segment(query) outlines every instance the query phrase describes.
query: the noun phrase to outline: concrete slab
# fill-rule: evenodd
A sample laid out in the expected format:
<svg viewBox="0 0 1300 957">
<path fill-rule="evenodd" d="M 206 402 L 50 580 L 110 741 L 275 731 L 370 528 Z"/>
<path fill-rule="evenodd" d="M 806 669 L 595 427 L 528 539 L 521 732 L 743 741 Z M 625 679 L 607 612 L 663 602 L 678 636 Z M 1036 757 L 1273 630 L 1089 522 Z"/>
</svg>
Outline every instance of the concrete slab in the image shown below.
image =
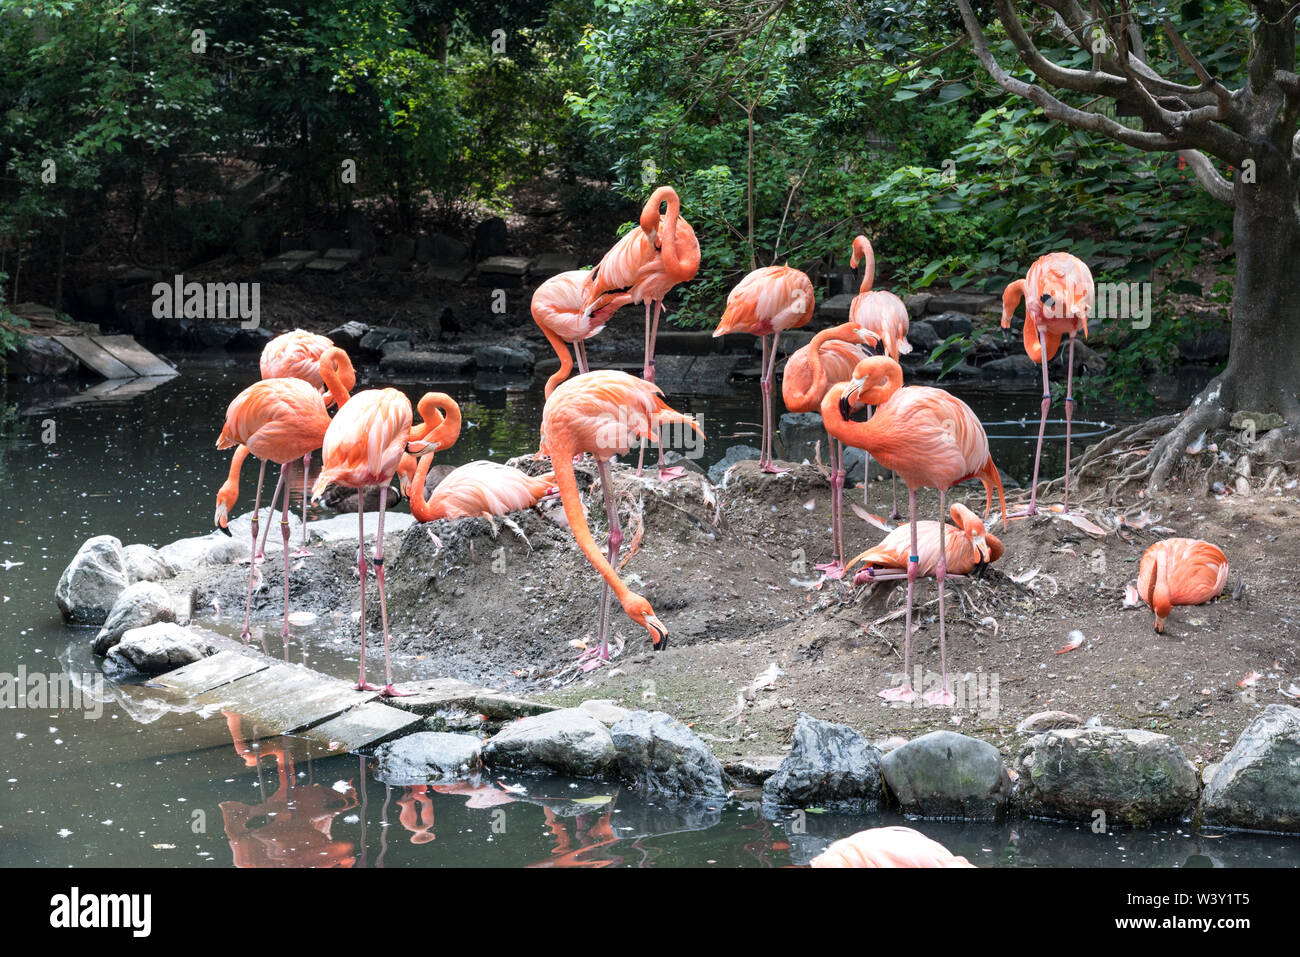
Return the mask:
<svg viewBox="0 0 1300 957">
<path fill-rule="evenodd" d="M 361 748 L 376 745 L 407 732 L 417 730 L 424 720 L 420 715 L 396 708 L 378 701 L 371 701 L 362 704 L 303 732 L 303 736 L 323 743 L 332 751 L 355 751 Z"/>
<path fill-rule="evenodd" d="M 81 363 L 106 379 L 134 378 L 138 375 L 136 371 L 119 360 L 89 337 L 79 336 L 53 336 L 52 338 L 71 352 Z"/>
<path fill-rule="evenodd" d="M 208 692 L 267 669 L 270 663 L 230 650 L 225 650 L 202 660 L 156 677 L 151 683 L 179 695 L 190 697 L 197 697 Z"/>
<path fill-rule="evenodd" d="M 141 377 L 171 377 L 177 375 L 177 371 L 167 363 L 137 343 L 131 336 L 125 335 L 91 337 L 92 341 Z"/>
<path fill-rule="evenodd" d="M 307 728 L 327 720 L 376 697 L 378 693 L 356 691 L 348 682 L 330 678 L 299 665 L 278 664 L 195 698 L 195 704 L 215 709 L 235 711 L 253 720 L 266 734 L 280 734 Z"/>
</svg>

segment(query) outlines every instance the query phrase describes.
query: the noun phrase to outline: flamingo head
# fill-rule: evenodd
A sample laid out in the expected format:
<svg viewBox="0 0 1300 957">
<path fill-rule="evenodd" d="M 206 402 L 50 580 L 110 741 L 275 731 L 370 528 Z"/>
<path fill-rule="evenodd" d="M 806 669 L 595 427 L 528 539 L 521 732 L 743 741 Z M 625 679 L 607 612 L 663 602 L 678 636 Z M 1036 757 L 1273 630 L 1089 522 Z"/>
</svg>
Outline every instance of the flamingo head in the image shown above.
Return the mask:
<svg viewBox="0 0 1300 957">
<path fill-rule="evenodd" d="M 661 651 L 667 646 L 668 640 L 667 629 L 654 613 L 653 609 L 648 600 L 642 596 L 631 593 L 623 604 L 624 609 L 629 618 L 646 629 L 650 637 L 654 651 Z"/>
<path fill-rule="evenodd" d="M 902 373 L 900 365 L 888 356 L 874 355 L 860 361 L 854 370 L 854 377 L 847 384 L 840 396 L 840 413 L 846 421 L 865 406 L 876 406 L 887 400 L 902 385 Z"/>
<path fill-rule="evenodd" d="M 228 537 L 233 537 L 227 526 L 229 511 L 229 504 L 225 501 L 219 499 L 217 503 L 214 519 L 214 523 L 217 528 Z"/>
<path fill-rule="evenodd" d="M 1093 304 L 1094 290 L 1091 274 L 1082 262 L 1075 260 L 1076 268 L 1050 269 L 1040 278 L 1036 289 L 1032 291 L 1036 298 L 1038 307 L 1045 317 L 1071 320 L 1082 325 L 1085 330 Z"/>
</svg>

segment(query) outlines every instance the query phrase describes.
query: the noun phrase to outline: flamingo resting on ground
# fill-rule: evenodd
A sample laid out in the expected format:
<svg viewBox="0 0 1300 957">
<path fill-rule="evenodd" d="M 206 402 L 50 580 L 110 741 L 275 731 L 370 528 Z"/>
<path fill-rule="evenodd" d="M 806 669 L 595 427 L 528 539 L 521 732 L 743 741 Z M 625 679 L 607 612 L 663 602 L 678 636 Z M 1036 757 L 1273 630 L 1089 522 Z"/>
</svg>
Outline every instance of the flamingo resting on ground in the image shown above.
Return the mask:
<svg viewBox="0 0 1300 957">
<path fill-rule="evenodd" d="M 1001 325 L 1006 330 L 1021 299 L 1025 300 L 1024 346 L 1029 357 L 1042 366 L 1043 391 L 1040 422 L 1029 507 L 1017 516 L 1037 514 L 1036 497 L 1040 462 L 1046 422 L 1051 397 L 1047 365 L 1058 351 L 1062 334 L 1069 337 L 1065 407 L 1066 422 L 1065 483 L 1063 511 L 1068 513 L 1069 470 L 1072 415 L 1073 411 L 1072 380 L 1075 337 L 1080 330 L 1087 339 L 1087 321 L 1094 304 L 1094 284 L 1088 265 L 1069 253 L 1055 252 L 1039 258 L 1030 268 L 1025 279 L 1015 281 L 1004 289 Z"/>
<path fill-rule="evenodd" d="M 958 575 L 969 574 L 980 566 L 990 564 L 1000 558 L 1004 551 L 1001 541 L 986 530 L 982 521 L 962 503 L 953 503 L 948 512 L 955 524 L 942 524 L 932 521 L 918 522 L 918 577 L 925 577 L 934 573 L 938 563 L 940 551 L 939 532 L 942 527 L 946 536 L 944 547 L 948 573 Z M 854 585 L 868 584 L 876 580 L 881 570 L 906 571 L 910 553 L 910 529 L 900 526 L 887 535 L 880 543 L 858 555 L 848 563 L 847 570 L 862 562 L 867 566 L 854 577 Z"/>
<path fill-rule="evenodd" d="M 423 493 L 425 481 L 432 461 L 432 454 L 420 455 L 419 465 L 410 494 L 411 510 L 419 522 L 429 522 L 445 518 L 475 517 L 492 518 L 533 507 L 543 498 L 557 491 L 553 473 L 534 477 L 508 465 L 480 460 L 458 467 L 445 477 L 426 500 Z"/>
<path fill-rule="evenodd" d="M 626 453 L 637 440 L 648 437 L 657 441 L 661 426 L 674 423 L 691 426 L 703 439 L 703 434 L 694 421 L 664 404 L 661 391 L 652 383 L 617 371 L 595 371 L 578 375 L 559 385 L 547 400 L 543 411 L 541 455 L 549 455 L 569 526 L 579 547 L 605 582 L 599 609 L 599 645 L 588 664 L 595 668 L 608 659 L 608 625 L 609 595 L 611 588 L 630 620 L 646 629 L 657 652 L 667 645 L 667 631 L 645 598 L 631 591 L 614 571 L 623 537 L 611 483 L 609 461 L 612 456 Z M 597 464 L 609 527 L 608 558 L 602 555 L 591 534 L 574 475 L 573 458 L 581 452 L 591 453 Z"/>
<path fill-rule="evenodd" d="M 974 867 L 967 859 L 953 854 L 941 844 L 910 828 L 900 826 L 867 829 L 835 842 L 810 862 L 810 866 L 816 868 L 964 868 Z"/>
<path fill-rule="evenodd" d="M 580 374 L 590 371 L 584 341 L 601 332 L 616 309 L 607 303 L 590 316 L 584 309 L 583 287 L 590 274 L 590 270 L 574 270 L 560 273 L 546 280 L 534 292 L 530 307 L 532 317 L 555 350 L 560 362 L 560 369 L 549 378 L 545 387 L 545 397 L 549 397 L 557 386 L 568 378 L 573 368 L 575 357 Z M 570 344 L 573 349 L 573 357 L 569 351 Z"/>
<path fill-rule="evenodd" d="M 789 469 L 772 465 L 771 447 L 773 426 L 772 384 L 780 332 L 801 327 L 811 320 L 815 307 L 814 286 L 806 273 L 788 266 L 769 266 L 752 271 L 741 280 L 728 296 L 724 312 L 713 335 L 717 337 L 735 332 L 744 332 L 759 336 L 762 343 L 762 370 L 760 383 L 763 406 L 762 445 L 759 463 L 761 472 L 779 474 Z M 768 336 L 772 337 L 769 356 Z"/>
<path fill-rule="evenodd" d="M 1227 559 L 1219 548 L 1207 541 L 1184 538 L 1170 538 L 1156 542 L 1147 549 L 1141 558 L 1138 581 L 1138 595 L 1155 613 L 1155 632 L 1163 633 L 1166 620 L 1174 605 L 1195 605 L 1207 602 L 1221 594 L 1227 581 L 1229 570 Z"/>
<path fill-rule="evenodd" d="M 257 549 L 257 518 L 267 461 L 281 464 L 282 479 L 289 463 L 302 458 L 321 446 L 331 422 L 322 395 L 309 383 L 299 378 L 274 378 L 261 380 L 245 389 L 229 404 L 222 432 L 216 444 L 219 450 L 240 445 L 262 460 L 253 512 L 251 550 Z M 286 482 L 284 486 L 284 502 L 281 521 L 284 559 L 284 622 L 282 634 L 286 641 L 289 635 L 289 490 Z M 251 596 L 257 562 L 250 561 L 245 620 L 241 636 L 246 639 L 250 634 Z M 218 522 L 223 517 L 218 507 Z"/>
<path fill-rule="evenodd" d="M 854 368 L 868 355 L 858 346 L 841 340 L 830 340 L 814 352 L 811 343 L 795 351 L 786 362 L 782 380 L 782 397 L 787 410 L 794 413 L 819 412 L 822 398 L 831 384 L 851 379 Z M 815 566 L 830 579 L 839 579 L 844 573 L 843 507 L 842 496 L 845 479 L 842 444 L 827 433 L 830 460 L 831 482 L 832 562 Z"/>
<path fill-rule="evenodd" d="M 296 378 L 307 382 L 324 393 L 322 397 L 326 407 L 345 403 L 356 380 L 355 371 L 345 351 L 333 346 L 328 338 L 298 330 L 277 337 L 267 344 L 261 356 L 262 378 Z M 218 490 L 215 525 L 225 531 L 229 513 L 237 500 L 240 470 L 249 452 L 246 446 L 238 446 L 233 454 L 226 481 Z M 310 452 L 304 458 L 303 540 L 294 557 L 305 555 L 308 537 L 307 522 L 307 477 L 310 465 Z M 261 561 L 270 525 L 269 520 L 259 543 L 255 541 L 252 558 L 255 563 Z M 285 479 L 283 471 L 270 501 L 276 502 Z M 256 510 L 252 517 L 255 535 L 259 517 Z"/>
<path fill-rule="evenodd" d="M 885 466 L 898 473 L 909 490 L 910 550 L 906 577 L 908 581 L 903 685 L 880 692 L 884 700 L 912 702 L 916 694 L 910 683 L 910 635 L 915 582 L 919 574 L 918 527 L 916 513 L 916 490 L 924 485 L 938 489 L 941 521 L 946 512 L 945 491 L 968 478 L 980 477 L 986 489 L 986 516 L 993 486 L 997 487 L 1005 523 L 1006 513 L 1000 476 L 990 457 L 985 430 L 969 406 L 944 390 L 922 386 L 902 387 L 902 367 L 888 356 L 870 356 L 856 367 L 852 381 L 831 386 L 820 407 L 827 431 L 845 444 L 866 450 Z M 924 696 L 928 704 L 950 706 L 955 699 L 947 689 L 944 600 L 946 576 L 946 536 L 939 536 L 939 559 L 935 568 L 939 597 L 941 688 Z M 876 407 L 871 419 L 861 423 L 851 420 L 852 413 L 868 405 Z"/>
<path fill-rule="evenodd" d="M 666 295 L 675 285 L 694 279 L 700 264 L 700 247 L 692 228 L 680 215 L 680 199 L 672 187 L 662 186 L 653 192 L 643 208 L 637 228 L 632 229 L 617 242 L 587 276 L 583 284 L 584 314 L 596 322 L 602 315 L 606 320 L 624 304 L 645 302 L 646 324 L 643 376 L 649 383 L 654 383 L 654 353 L 658 327 Z M 660 480 L 670 480 L 685 474 L 682 467 L 666 469 L 663 464 L 663 449 L 661 445 L 659 459 Z"/>
<path fill-rule="evenodd" d="M 377 534 L 373 558 L 380 603 L 386 667 L 386 683 L 381 693 L 385 696 L 399 695 L 392 682 L 386 602 L 383 539 L 386 497 L 383 492 L 396 474 L 410 442 L 413 413 L 409 399 L 395 388 L 365 390 L 352 397 L 328 425 L 322 448 L 323 467 L 312 489 L 312 497 L 315 502 L 331 483 L 358 490 L 358 506 L 361 648 L 358 690 L 380 690 L 365 681 L 366 610 L 365 603 L 367 564 L 364 537 L 364 505 L 367 489 L 372 486 L 380 487 Z M 422 440 L 415 452 L 422 453 L 428 446 Z"/>
</svg>

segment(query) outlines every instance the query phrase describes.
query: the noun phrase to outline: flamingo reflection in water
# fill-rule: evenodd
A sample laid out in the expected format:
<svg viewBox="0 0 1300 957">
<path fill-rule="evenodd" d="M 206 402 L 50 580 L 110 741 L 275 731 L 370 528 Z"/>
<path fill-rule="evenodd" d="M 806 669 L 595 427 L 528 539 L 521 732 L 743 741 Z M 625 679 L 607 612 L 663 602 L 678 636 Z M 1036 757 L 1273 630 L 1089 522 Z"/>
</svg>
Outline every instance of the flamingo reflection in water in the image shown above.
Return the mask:
<svg viewBox="0 0 1300 957">
<path fill-rule="evenodd" d="M 319 784 L 296 785 L 292 756 L 277 739 L 275 746 L 261 746 L 255 738 L 251 744 L 245 740 L 239 715 L 223 711 L 237 753 L 248 767 L 258 769 L 263 802 L 252 806 L 233 800 L 219 804 L 235 867 L 352 867 L 357 862 L 353 842 L 333 839 L 331 831 L 335 816 L 357 806 L 357 793 L 350 783 L 341 791 Z M 267 799 L 261 775 L 263 758 L 269 755 L 276 760 L 279 789 Z"/>
</svg>

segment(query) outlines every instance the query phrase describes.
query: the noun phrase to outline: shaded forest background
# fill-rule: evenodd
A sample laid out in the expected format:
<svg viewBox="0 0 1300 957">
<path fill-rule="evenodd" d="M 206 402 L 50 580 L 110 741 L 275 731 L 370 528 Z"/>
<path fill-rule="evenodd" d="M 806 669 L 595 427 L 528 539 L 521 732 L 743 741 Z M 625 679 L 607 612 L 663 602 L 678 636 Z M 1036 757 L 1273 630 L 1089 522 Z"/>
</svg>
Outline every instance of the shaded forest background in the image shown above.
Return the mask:
<svg viewBox="0 0 1300 957">
<path fill-rule="evenodd" d="M 851 236 L 864 231 L 876 245 L 882 287 L 914 292 L 934 283 L 996 292 L 1047 250 L 1067 248 L 1090 263 L 1098 279 L 1149 280 L 1157 287 L 1151 328 L 1110 327 L 1108 380 L 1141 391 L 1140 377 L 1177 361 L 1177 345 L 1205 316 L 1176 307 L 1180 293 L 1225 304 L 1231 298 L 1231 211 L 1207 197 L 1174 154 L 1142 154 L 1045 119 L 1039 109 L 1000 90 L 980 67 L 949 4 L 934 2 L 698 2 L 694 0 L 573 0 L 459 3 L 394 0 L 269 5 L 190 0 L 154 4 L 98 0 L 44 0 L 0 6 L 0 297 L 66 303 L 68 289 L 116 263 L 180 270 L 231 253 L 255 258 L 276 252 L 281 238 L 315 228 L 342 228 L 358 209 L 381 231 L 411 233 L 435 229 L 469 237 L 475 223 L 548 197 L 556 233 L 578 252 L 605 248 L 657 183 L 674 184 L 703 247 L 699 278 L 680 291 L 676 320 L 711 326 L 728 289 L 751 267 L 789 261 L 816 274 L 847 258 Z M 1208 67 L 1229 77 L 1241 73 L 1243 10 L 1238 3 L 1151 5 L 1151 18 L 1171 17 Z M 1063 64 L 1088 68 L 1085 52 L 1046 49 Z M 1004 62 L 1014 62 L 1009 41 L 995 31 Z M 1176 63 L 1171 50 L 1149 54 Z"/>
</svg>

